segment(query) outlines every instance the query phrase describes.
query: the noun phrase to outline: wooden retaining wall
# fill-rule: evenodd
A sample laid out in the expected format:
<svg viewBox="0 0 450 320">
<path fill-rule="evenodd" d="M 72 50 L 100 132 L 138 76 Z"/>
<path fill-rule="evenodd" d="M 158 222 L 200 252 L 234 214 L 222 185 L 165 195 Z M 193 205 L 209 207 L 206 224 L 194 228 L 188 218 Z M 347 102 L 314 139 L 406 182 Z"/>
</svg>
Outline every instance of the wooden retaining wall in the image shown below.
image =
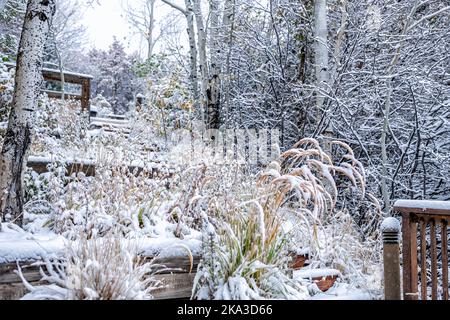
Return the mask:
<svg viewBox="0 0 450 320">
<path fill-rule="evenodd" d="M 188 257 L 171 257 L 173 258 L 155 259 L 155 264 L 161 265 L 172 271 L 163 270 L 153 277 L 157 280 L 161 280 L 164 286 L 152 292 L 153 297 L 157 300 L 176 299 L 189 299 L 191 296 L 194 279 L 200 257 L 194 257 L 192 269 L 192 273 L 188 273 L 191 269 L 191 263 Z M 0 301 L 5 300 L 18 300 L 24 296 L 28 291 L 15 271 L 17 268 L 17 263 L 9 263 L 5 264 L 0 264 Z M 31 265 L 37 261 L 24 261 L 19 263 L 21 267 L 23 275 L 28 282 L 34 286 L 39 285 L 44 285 L 45 283 L 41 281 L 41 276 L 39 271 L 39 267 Z M 152 260 L 153 258 L 149 257 L 145 260 Z"/>
<path fill-rule="evenodd" d="M 83 173 L 89 177 L 95 176 L 96 170 L 95 164 L 87 164 L 79 162 L 74 161 L 66 163 L 66 168 L 67 176 L 70 176 L 74 173 Z M 128 171 L 133 174 L 137 176 L 143 174 L 152 178 L 169 178 L 173 176 L 173 172 L 162 173 L 156 168 L 152 168 L 151 171 L 143 168 L 139 166 L 128 166 Z M 27 163 L 27 167 L 33 169 L 36 173 L 41 174 L 49 172 L 48 167 L 53 161 L 47 160 L 29 160 Z"/>
</svg>

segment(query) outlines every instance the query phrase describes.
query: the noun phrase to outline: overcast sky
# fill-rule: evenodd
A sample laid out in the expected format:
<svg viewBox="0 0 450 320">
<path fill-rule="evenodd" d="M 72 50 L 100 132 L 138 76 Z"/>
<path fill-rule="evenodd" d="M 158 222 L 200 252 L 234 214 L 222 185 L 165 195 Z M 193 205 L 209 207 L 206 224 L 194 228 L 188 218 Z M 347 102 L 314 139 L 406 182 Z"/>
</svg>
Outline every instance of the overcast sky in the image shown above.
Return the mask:
<svg viewBox="0 0 450 320">
<path fill-rule="evenodd" d="M 100 49 L 107 49 L 112 42 L 114 36 L 124 44 L 128 53 L 136 51 L 141 52 L 142 56 L 146 54 L 146 45 L 139 35 L 133 34 L 134 30 L 130 28 L 122 8 L 122 4 L 123 0 L 98 0 L 99 3 L 87 9 L 84 15 L 82 23 L 87 27 L 88 34 L 90 41 L 89 48 L 94 46 Z M 155 9 L 155 18 L 157 22 L 165 15 L 171 12 L 171 9 L 158 0 Z M 131 3 L 139 3 L 140 0 L 127 0 Z"/>
</svg>

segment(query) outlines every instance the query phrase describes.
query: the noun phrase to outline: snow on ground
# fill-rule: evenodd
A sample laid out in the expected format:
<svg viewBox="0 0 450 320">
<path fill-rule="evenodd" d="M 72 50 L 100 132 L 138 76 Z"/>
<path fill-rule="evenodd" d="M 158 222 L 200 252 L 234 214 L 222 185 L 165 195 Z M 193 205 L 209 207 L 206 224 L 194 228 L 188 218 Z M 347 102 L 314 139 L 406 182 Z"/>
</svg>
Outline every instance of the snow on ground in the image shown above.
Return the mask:
<svg viewBox="0 0 450 320">
<path fill-rule="evenodd" d="M 354 288 L 354 287 L 348 284 L 344 283 L 337 283 L 326 292 L 322 292 L 315 295 L 311 297 L 311 300 L 374 300 L 378 298 L 366 290 L 358 288 Z"/>
<path fill-rule="evenodd" d="M 0 264 L 9 263 L 13 263 L 17 261 L 27 261 L 57 258 L 63 256 L 64 251 L 69 241 L 63 237 L 51 232 L 43 232 L 34 234 L 27 232 L 12 224 L 6 223 L 2 225 L 2 232 L 0 232 Z M 172 257 L 181 257 L 189 255 L 198 256 L 201 250 L 201 243 L 198 232 L 182 240 L 169 235 L 152 238 L 145 237 L 128 240 L 124 238 L 122 241 L 126 242 L 129 241 L 136 242 L 138 252 L 144 256 L 165 258 Z"/>
<path fill-rule="evenodd" d="M 64 238 L 53 233 L 47 232 L 36 234 L 32 234 L 21 229 L 13 224 L 2 224 L 2 232 L 0 232 L 0 263 L 13 263 L 17 261 L 21 261 L 38 260 L 44 258 L 55 258 L 61 255 L 64 249 Z"/>
</svg>

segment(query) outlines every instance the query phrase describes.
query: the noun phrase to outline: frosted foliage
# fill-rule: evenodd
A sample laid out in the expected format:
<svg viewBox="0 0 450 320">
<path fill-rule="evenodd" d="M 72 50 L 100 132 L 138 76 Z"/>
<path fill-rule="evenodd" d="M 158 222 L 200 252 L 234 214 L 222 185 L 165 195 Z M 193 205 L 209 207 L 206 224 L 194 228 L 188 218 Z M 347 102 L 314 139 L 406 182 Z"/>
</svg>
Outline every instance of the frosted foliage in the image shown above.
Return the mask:
<svg viewBox="0 0 450 320">
<path fill-rule="evenodd" d="M 42 280 L 51 284 L 49 285 L 34 287 L 23 279 L 31 293 L 24 296 L 22 300 L 147 300 L 152 298 L 151 291 L 157 288 L 160 284 L 152 278 L 152 264 L 139 262 L 135 254 L 137 245 L 130 242 L 125 242 L 116 236 L 110 236 L 102 239 L 86 240 L 79 240 L 68 245 L 65 263 L 48 261 L 45 263 L 46 273 L 41 267 Z"/>
</svg>

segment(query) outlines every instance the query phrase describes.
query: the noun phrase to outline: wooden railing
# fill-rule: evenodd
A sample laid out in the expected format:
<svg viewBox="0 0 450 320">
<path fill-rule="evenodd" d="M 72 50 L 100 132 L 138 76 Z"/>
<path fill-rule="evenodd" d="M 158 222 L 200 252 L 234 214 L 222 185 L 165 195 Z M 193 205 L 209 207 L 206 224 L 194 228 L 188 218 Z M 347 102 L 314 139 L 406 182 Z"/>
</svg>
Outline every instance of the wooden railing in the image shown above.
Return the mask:
<svg viewBox="0 0 450 320">
<path fill-rule="evenodd" d="M 81 93 L 65 93 L 64 96 L 65 99 L 72 99 L 81 101 L 81 106 L 83 111 L 90 109 L 90 83 L 93 77 L 90 75 L 76 73 L 64 71 L 64 82 L 67 83 L 81 85 Z M 42 74 L 45 81 L 62 82 L 61 75 L 61 71 L 57 69 L 42 68 Z M 60 99 L 62 96 L 62 92 L 51 90 L 42 90 L 46 92 L 49 98 L 53 98 Z M 10 69 L 16 67 L 15 63 L 8 63 L 8 62 L 4 64 Z"/>
<path fill-rule="evenodd" d="M 449 296 L 448 271 L 448 227 L 450 220 L 450 202 L 436 201 L 423 201 L 401 200 L 395 203 L 394 210 L 402 215 L 403 267 L 403 296 L 404 300 L 427 300 L 431 290 L 431 300 L 448 300 Z M 430 267 L 429 269 L 426 262 L 430 262 Z M 440 249 L 437 241 L 440 240 Z M 426 242 L 429 238 L 429 244 Z M 439 270 L 442 270 L 439 276 Z"/>
</svg>

